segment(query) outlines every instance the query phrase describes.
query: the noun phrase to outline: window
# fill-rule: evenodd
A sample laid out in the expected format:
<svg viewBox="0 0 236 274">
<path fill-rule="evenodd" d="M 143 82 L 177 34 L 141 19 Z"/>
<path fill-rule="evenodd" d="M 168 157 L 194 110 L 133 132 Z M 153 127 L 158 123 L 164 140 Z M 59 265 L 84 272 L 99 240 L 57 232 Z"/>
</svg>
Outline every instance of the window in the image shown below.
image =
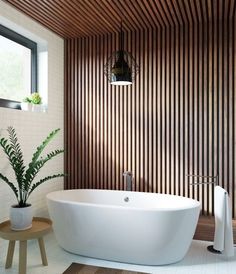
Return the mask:
<svg viewBox="0 0 236 274">
<path fill-rule="evenodd" d="M 37 45 L 36 43 L 21 35 L 1 25 L 0 26 L 0 107 L 7 107 L 20 109 L 20 103 L 24 97 L 30 96 L 30 93 L 37 91 Z"/>
</svg>

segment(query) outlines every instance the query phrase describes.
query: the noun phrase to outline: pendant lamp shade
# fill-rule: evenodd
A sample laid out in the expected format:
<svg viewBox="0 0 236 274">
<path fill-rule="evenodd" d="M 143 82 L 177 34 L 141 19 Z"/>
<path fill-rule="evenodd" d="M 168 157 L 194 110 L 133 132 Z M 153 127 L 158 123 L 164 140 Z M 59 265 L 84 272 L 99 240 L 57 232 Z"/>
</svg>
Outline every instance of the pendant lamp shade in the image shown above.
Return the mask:
<svg viewBox="0 0 236 274">
<path fill-rule="evenodd" d="M 124 51 L 124 41 L 123 37 L 124 37 L 122 29 L 122 22 L 121 24 L 121 29 L 119 37 L 120 39 L 120 47 L 118 51 L 113 52 L 111 56 L 109 57 L 104 69 L 104 72 L 107 77 L 109 81 L 112 85 L 128 85 L 132 84 L 135 79 L 135 77 L 139 70 L 139 68 L 131 54 L 126 51 Z"/>
</svg>

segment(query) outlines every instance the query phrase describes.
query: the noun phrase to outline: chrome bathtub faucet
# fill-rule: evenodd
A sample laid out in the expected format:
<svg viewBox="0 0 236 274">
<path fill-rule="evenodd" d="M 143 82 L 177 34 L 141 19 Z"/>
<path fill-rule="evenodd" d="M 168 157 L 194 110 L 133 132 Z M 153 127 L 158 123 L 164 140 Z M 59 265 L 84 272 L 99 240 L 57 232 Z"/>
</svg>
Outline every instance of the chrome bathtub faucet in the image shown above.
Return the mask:
<svg viewBox="0 0 236 274">
<path fill-rule="evenodd" d="M 125 171 L 123 174 L 124 177 L 126 177 L 126 191 L 132 191 L 132 177 L 133 179 L 132 172 L 130 171 Z"/>
</svg>

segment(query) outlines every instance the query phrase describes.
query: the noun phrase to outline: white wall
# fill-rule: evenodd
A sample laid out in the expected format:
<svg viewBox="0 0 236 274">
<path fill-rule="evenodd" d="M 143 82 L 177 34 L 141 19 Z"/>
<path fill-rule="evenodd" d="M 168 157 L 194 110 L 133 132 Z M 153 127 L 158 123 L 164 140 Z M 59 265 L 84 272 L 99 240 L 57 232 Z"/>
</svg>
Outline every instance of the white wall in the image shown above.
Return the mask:
<svg viewBox="0 0 236 274">
<path fill-rule="evenodd" d="M 59 127 L 61 130 L 46 151 L 57 148 L 63 148 L 63 117 L 64 113 L 63 102 L 64 70 L 64 44 L 63 39 L 58 36 L 4 2 L 0 0 L 0 23 L 6 25 L 8 21 L 10 25 L 15 25 L 32 35 L 36 35 L 36 37 L 40 38 L 47 43 L 48 51 L 48 113 L 32 113 L 19 110 L 9 109 L 0 107 L 0 134 L 7 136 L 6 128 L 9 126 L 14 126 L 16 130 L 25 155 L 26 163 L 30 160 L 33 152 L 37 146 L 48 134 L 52 130 Z M 53 181 L 50 181 L 40 186 L 32 195 L 30 201 L 33 205 L 35 216 L 48 216 L 45 196 L 49 192 L 63 188 L 63 179 L 60 178 Z M 16 202 L 11 190 L 3 181 L 0 181 L 0 222 L 8 219 L 10 206 Z M 40 178 L 44 176 L 63 172 L 63 155 L 55 158 L 44 167 L 39 175 Z M 12 177 L 13 173 L 1 148 L 0 155 L 0 172 L 8 176 Z"/>
</svg>

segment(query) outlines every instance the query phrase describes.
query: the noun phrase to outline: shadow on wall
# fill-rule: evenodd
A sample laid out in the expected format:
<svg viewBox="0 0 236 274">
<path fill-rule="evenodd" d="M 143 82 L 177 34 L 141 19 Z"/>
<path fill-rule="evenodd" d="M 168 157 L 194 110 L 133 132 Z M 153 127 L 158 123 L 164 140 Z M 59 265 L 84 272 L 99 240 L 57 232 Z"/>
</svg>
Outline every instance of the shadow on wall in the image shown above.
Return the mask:
<svg viewBox="0 0 236 274">
<path fill-rule="evenodd" d="M 133 172 L 133 190 L 140 191 L 153 192 L 153 185 L 139 175 L 144 168 L 143 163 L 139 159 L 139 149 L 145 150 L 136 142 L 136 138 L 139 134 L 134 125 L 131 125 L 131 119 L 137 119 L 131 116 L 131 112 L 129 112 L 132 87 L 113 87 L 107 84 L 105 90 L 95 89 L 82 97 L 82 98 L 75 113 L 69 112 L 68 121 L 73 121 L 73 124 L 68 123 L 66 163 L 66 171 L 69 175 L 65 181 L 65 189 L 82 188 L 124 190 L 126 186 L 123 172 L 128 170 Z M 87 108 L 83 107 L 87 103 Z M 103 101 L 106 100 L 106 106 Z"/>
</svg>

